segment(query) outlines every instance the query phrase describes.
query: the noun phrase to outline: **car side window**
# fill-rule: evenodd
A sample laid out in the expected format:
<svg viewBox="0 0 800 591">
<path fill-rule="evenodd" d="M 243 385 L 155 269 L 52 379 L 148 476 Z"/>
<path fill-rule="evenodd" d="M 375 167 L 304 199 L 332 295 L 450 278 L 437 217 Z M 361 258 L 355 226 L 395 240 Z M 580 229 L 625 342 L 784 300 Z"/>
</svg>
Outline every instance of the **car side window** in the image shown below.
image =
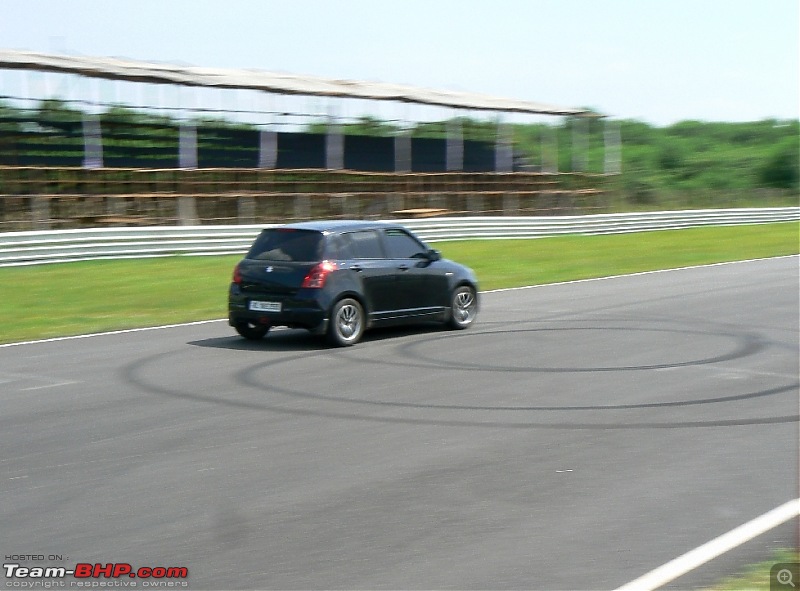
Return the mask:
<svg viewBox="0 0 800 591">
<path fill-rule="evenodd" d="M 343 234 L 342 237 L 345 242 L 349 242 L 348 247 L 353 259 L 375 259 L 384 258 L 384 255 L 379 236 L 376 231 L 369 230 L 367 231 L 360 231 Z"/>
<path fill-rule="evenodd" d="M 347 235 L 341 235 L 333 234 L 328 236 L 325 251 L 325 258 L 328 260 L 346 260 L 355 258 L 352 249 L 352 243 Z"/>
<path fill-rule="evenodd" d="M 398 229 L 387 229 L 384 234 L 389 258 L 397 259 L 406 258 L 421 258 L 425 257 L 427 251 L 426 247 L 413 237 L 402 230 Z"/>
</svg>

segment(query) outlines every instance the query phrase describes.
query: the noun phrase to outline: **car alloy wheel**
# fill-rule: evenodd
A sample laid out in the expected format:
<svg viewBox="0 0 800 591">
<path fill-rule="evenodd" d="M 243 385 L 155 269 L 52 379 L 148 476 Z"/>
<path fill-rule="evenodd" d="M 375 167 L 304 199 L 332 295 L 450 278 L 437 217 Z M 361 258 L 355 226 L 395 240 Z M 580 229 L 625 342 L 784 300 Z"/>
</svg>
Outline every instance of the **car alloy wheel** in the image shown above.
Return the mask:
<svg viewBox="0 0 800 591">
<path fill-rule="evenodd" d="M 332 311 L 329 329 L 329 339 L 331 343 L 337 346 L 349 346 L 358 342 L 363 334 L 364 328 L 364 314 L 362 306 L 355 299 L 349 298 L 345 298 L 336 303 Z"/>
<path fill-rule="evenodd" d="M 470 326 L 476 318 L 477 312 L 477 301 L 474 289 L 469 286 L 464 285 L 457 288 L 453 293 L 451 301 L 451 310 L 449 326 L 456 329 L 464 329 Z"/>
</svg>

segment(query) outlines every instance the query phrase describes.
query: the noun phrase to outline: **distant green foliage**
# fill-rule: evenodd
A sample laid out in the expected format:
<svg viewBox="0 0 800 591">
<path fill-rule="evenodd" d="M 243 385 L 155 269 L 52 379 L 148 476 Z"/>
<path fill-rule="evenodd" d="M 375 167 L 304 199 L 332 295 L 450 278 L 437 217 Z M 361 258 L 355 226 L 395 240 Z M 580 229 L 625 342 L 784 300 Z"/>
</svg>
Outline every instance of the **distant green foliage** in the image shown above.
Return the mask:
<svg viewBox="0 0 800 591">
<path fill-rule="evenodd" d="M 619 125 L 622 142 L 622 173 L 618 184 L 623 200 L 636 205 L 669 205 L 677 195 L 682 196 L 682 205 L 701 206 L 725 206 L 742 199 L 758 205 L 759 195 L 782 196 L 785 201 L 796 201 L 800 186 L 800 124 L 796 121 L 767 120 L 741 123 L 683 121 L 667 127 L 654 127 L 640 121 L 624 120 L 611 125 Z M 554 127 L 543 124 L 519 126 L 515 128 L 515 145 L 535 168 L 545 165 L 556 136 L 560 172 L 574 172 L 573 160 L 572 121 L 568 119 L 562 125 Z M 585 172 L 604 173 L 604 134 L 606 123 L 601 120 L 592 120 L 589 124 Z"/>
<path fill-rule="evenodd" d="M 759 180 L 766 186 L 779 188 L 792 189 L 797 187 L 800 176 L 800 168 L 798 160 L 798 150 L 795 141 L 784 141 L 772 151 L 767 160 L 759 169 Z"/>
<path fill-rule="evenodd" d="M 418 138 L 446 138 L 448 134 L 448 128 L 455 130 L 459 130 L 462 137 L 466 140 L 483 141 L 493 143 L 497 140 L 498 128 L 497 123 L 492 121 L 480 121 L 465 117 L 448 120 L 450 121 L 417 123 L 412 132 L 412 136 Z"/>
<path fill-rule="evenodd" d="M 82 122 L 83 114 L 80 110 L 70 107 L 66 102 L 59 99 L 48 99 L 40 102 L 39 106 L 34 115 L 36 121 L 45 122 L 49 124 L 61 122 L 72 123 Z"/>
<path fill-rule="evenodd" d="M 399 131 L 399 127 L 390 123 L 368 116 L 362 116 L 355 122 L 346 124 L 342 126 L 342 132 L 346 135 L 362 135 L 378 137 L 386 137 L 391 136 Z M 328 122 L 317 122 L 307 126 L 305 131 L 309 133 L 316 133 L 323 134 L 327 132 L 328 126 Z"/>
<path fill-rule="evenodd" d="M 464 139 L 479 141 L 495 142 L 497 137 L 497 123 L 490 121 L 480 121 L 469 118 L 457 118 L 446 121 L 426 122 L 416 123 L 410 131 L 413 138 L 430 138 L 441 139 L 447 137 L 449 127 L 453 129 L 459 129 Z M 404 131 L 399 125 L 383 121 L 370 116 L 362 116 L 355 121 L 341 126 L 341 131 L 346 135 L 363 135 L 379 137 L 389 137 Z M 329 125 L 325 122 L 316 122 L 306 126 L 305 132 L 325 134 Z"/>
</svg>

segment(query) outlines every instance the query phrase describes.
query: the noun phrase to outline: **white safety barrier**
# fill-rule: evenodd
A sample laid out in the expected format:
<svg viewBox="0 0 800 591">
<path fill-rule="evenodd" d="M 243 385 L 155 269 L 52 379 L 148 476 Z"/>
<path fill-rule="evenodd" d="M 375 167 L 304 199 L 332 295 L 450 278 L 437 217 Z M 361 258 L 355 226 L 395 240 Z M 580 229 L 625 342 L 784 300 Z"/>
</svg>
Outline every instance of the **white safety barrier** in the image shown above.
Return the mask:
<svg viewBox="0 0 800 591">
<path fill-rule="evenodd" d="M 169 226 L 105 228 L 0 233 L 0 266 L 13 266 L 100 259 L 140 258 L 175 255 L 215 255 L 244 253 L 260 230 L 271 224 L 228 226 Z M 423 239 L 430 242 L 465 239 L 533 238 L 567 234 L 591 235 L 677 229 L 701 226 L 755 224 L 800 220 L 800 207 L 756 208 L 716 210 L 695 210 L 573 216 L 500 217 L 463 217 L 391 220 L 406 226 Z"/>
</svg>

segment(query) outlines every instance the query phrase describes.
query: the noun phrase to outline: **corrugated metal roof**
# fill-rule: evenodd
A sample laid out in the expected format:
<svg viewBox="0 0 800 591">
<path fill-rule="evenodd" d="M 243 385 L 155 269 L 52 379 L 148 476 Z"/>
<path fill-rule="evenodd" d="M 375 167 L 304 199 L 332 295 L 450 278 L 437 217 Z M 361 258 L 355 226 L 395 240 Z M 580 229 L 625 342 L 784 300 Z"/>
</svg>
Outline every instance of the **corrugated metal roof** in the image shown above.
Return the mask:
<svg viewBox="0 0 800 591">
<path fill-rule="evenodd" d="M 127 81 L 207 87 L 249 89 L 281 94 L 309 95 L 393 101 L 477 110 L 555 115 L 592 116 L 597 115 L 585 110 L 466 92 L 428 89 L 402 85 L 348 80 L 337 80 L 253 70 L 194 67 L 136 61 L 126 59 L 70 56 L 0 49 L 0 69 L 19 69 L 76 74 L 91 77 Z"/>
</svg>

